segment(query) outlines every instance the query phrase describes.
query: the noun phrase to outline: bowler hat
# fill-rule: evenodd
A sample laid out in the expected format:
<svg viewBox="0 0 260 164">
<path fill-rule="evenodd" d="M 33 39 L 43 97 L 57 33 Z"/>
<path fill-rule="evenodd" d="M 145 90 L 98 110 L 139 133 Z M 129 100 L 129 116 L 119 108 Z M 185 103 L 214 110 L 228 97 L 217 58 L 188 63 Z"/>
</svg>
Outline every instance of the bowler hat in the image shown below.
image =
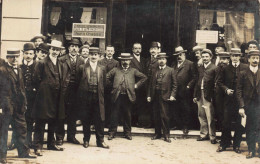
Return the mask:
<svg viewBox="0 0 260 164">
<path fill-rule="evenodd" d="M 76 45 L 81 46 L 81 41 L 77 38 L 73 38 L 69 41 L 68 45 Z"/>
<path fill-rule="evenodd" d="M 220 42 L 217 43 L 216 47 L 222 47 L 226 52 L 226 48 L 225 43 L 220 41 Z"/>
<path fill-rule="evenodd" d="M 220 52 L 218 53 L 219 57 L 230 57 L 230 53 L 228 52 Z"/>
<path fill-rule="evenodd" d="M 40 50 L 46 53 L 50 52 L 49 51 L 49 46 L 45 43 L 41 43 L 36 49 L 36 50 Z"/>
<path fill-rule="evenodd" d="M 90 48 L 89 45 L 84 45 L 80 47 L 79 52 L 83 51 L 81 50 L 85 48 L 89 49 Z"/>
<path fill-rule="evenodd" d="M 254 45 L 258 46 L 258 42 L 255 40 L 251 40 L 248 42 L 248 46 L 251 44 L 256 44 Z"/>
<path fill-rule="evenodd" d="M 52 40 L 50 45 L 49 42 L 47 45 L 51 47 L 54 47 L 62 49 L 65 47 L 62 46 L 62 42 L 57 40 Z"/>
<path fill-rule="evenodd" d="M 38 34 L 32 38 L 31 41 L 32 42 L 34 42 L 36 39 L 41 38 L 44 42 L 46 39 L 46 37 L 41 34 Z"/>
<path fill-rule="evenodd" d="M 160 53 L 156 56 L 157 59 L 162 58 L 167 58 L 169 57 L 165 54 L 167 53 L 162 52 Z"/>
<path fill-rule="evenodd" d="M 209 56 L 213 56 L 212 51 L 208 49 L 203 49 L 201 53 L 202 54 L 207 53 L 211 55 Z"/>
<path fill-rule="evenodd" d="M 179 54 L 187 52 L 187 50 L 184 50 L 183 47 L 179 46 L 175 48 L 175 53 L 172 55 L 179 55 Z"/>
<path fill-rule="evenodd" d="M 36 49 L 34 44 L 31 42 L 27 42 L 29 43 L 25 43 L 23 47 L 23 51 L 34 50 Z"/>
<path fill-rule="evenodd" d="M 159 42 L 152 42 L 150 47 L 152 48 L 155 47 L 159 48 L 160 47 L 158 43 Z"/>
<path fill-rule="evenodd" d="M 9 49 L 7 49 L 7 53 L 6 57 L 18 57 L 20 54 L 20 50 L 19 49 L 11 48 Z"/>
<path fill-rule="evenodd" d="M 130 53 L 121 53 L 119 57 L 118 58 L 118 59 L 123 60 L 129 60 L 133 59 L 133 58 Z"/>
<path fill-rule="evenodd" d="M 249 50 L 248 57 L 251 56 L 260 56 L 260 51 L 258 50 L 251 50 L 250 52 Z"/>
<path fill-rule="evenodd" d="M 230 54 L 233 55 L 241 55 L 242 53 L 241 54 L 241 49 L 239 48 L 231 48 Z"/>
<path fill-rule="evenodd" d="M 194 46 L 192 49 L 193 52 L 200 51 L 202 51 L 204 49 L 200 46 Z"/>
</svg>

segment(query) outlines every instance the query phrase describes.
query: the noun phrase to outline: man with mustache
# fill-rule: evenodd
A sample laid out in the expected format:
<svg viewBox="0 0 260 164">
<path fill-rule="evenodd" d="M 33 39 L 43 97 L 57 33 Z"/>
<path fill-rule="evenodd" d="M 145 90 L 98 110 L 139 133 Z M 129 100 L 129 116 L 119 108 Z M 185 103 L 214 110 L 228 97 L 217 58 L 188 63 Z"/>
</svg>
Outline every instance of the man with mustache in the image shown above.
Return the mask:
<svg viewBox="0 0 260 164">
<path fill-rule="evenodd" d="M 80 142 L 75 138 L 76 132 L 76 127 L 77 115 L 79 114 L 77 110 L 76 101 L 76 94 L 78 89 L 79 81 L 78 74 L 80 65 L 84 64 L 84 60 L 79 55 L 79 48 L 81 45 L 80 40 L 76 38 L 72 38 L 72 40 L 68 43 L 69 47 L 68 46 L 69 53 L 59 58 L 60 63 L 62 68 L 62 85 L 61 83 L 62 89 L 62 93 L 64 96 L 65 110 L 66 114 L 67 128 L 67 141 L 74 144 L 80 144 Z M 57 144 L 62 146 L 65 133 L 64 124 L 64 122 L 61 122 L 57 130 Z"/>
<path fill-rule="evenodd" d="M 185 134 L 186 136 L 189 132 L 188 128 L 189 128 L 191 117 L 191 110 L 190 105 L 192 101 L 191 91 L 193 90 L 195 83 L 197 75 L 197 71 L 194 64 L 190 61 L 186 59 L 186 54 L 187 50 L 185 50 L 180 46 L 176 48 L 175 47 L 175 52 L 174 56 L 177 56 L 177 63 L 173 66 L 174 70 L 176 73 L 176 78 L 178 83 L 178 87 L 176 99 L 177 99 L 176 103 L 177 107 L 173 109 L 173 116 L 179 127 L 182 128 L 184 136 Z"/>
<path fill-rule="evenodd" d="M 239 104 L 239 111 L 238 111 L 241 117 L 245 117 L 246 115 L 246 139 L 248 147 L 248 154 L 245 158 L 249 159 L 254 157 L 256 153 L 256 143 L 257 141 L 259 146 L 260 144 L 260 73 L 259 66 L 260 54 L 259 50 L 251 50 L 248 54 L 248 58 L 249 66 L 246 70 L 241 73 L 237 84 L 237 90 L 236 94 Z M 258 145 L 258 156 L 260 159 L 260 149 Z"/>
<path fill-rule="evenodd" d="M 47 58 L 47 56 L 49 52 L 49 46 L 45 43 L 41 43 L 36 49 L 36 61 L 43 60 L 46 56 Z"/>
<path fill-rule="evenodd" d="M 210 49 L 203 49 L 202 51 L 202 55 L 203 65 L 198 67 L 198 79 L 195 86 L 194 93 L 194 100 L 193 98 L 194 103 L 197 103 L 198 107 L 198 114 L 200 125 L 200 137 L 196 140 L 198 141 L 211 140 L 211 144 L 216 144 L 216 135 L 214 117 L 214 110 L 212 102 L 214 94 L 215 81 L 216 77 L 216 70 L 217 68 L 211 61 L 213 55 Z"/>
<path fill-rule="evenodd" d="M 114 56 L 115 51 L 114 47 L 112 45 L 108 45 L 106 48 L 106 55 L 104 59 L 99 60 L 99 64 L 104 66 L 106 71 L 107 72 L 108 72 L 114 68 L 119 66 L 119 62 L 117 60 L 113 59 L 113 54 Z M 112 105 L 111 97 L 112 85 L 107 84 L 105 88 L 105 109 L 106 115 L 105 126 L 108 127 L 109 127 L 111 115 L 111 111 L 113 108 L 113 103 Z"/>
<path fill-rule="evenodd" d="M 111 140 L 115 137 L 117 130 L 118 122 L 120 118 L 119 116 L 122 116 L 123 125 L 124 129 L 124 134 L 127 140 L 132 140 L 131 131 L 131 112 L 133 105 L 137 99 L 136 95 L 136 91 L 142 86 L 147 79 L 147 77 L 136 69 L 131 67 L 130 66 L 131 60 L 134 58 L 128 53 L 121 53 L 121 54 L 118 58 L 120 61 L 121 65 L 122 66 L 113 68 L 110 72 L 107 73 L 107 80 L 108 82 L 112 82 L 113 86 L 112 94 L 111 97 L 112 101 L 114 104 L 114 108 L 111 113 L 111 121 L 109 131 L 109 135 L 108 139 Z"/>
<path fill-rule="evenodd" d="M 51 44 L 47 44 L 50 46 L 49 52 L 49 56 L 44 59 L 37 62 L 35 67 L 34 78 L 34 82 L 36 86 L 37 94 L 35 100 L 34 106 L 32 112 L 33 118 L 35 118 L 35 126 L 34 139 L 33 143 L 35 147 L 34 149 L 36 156 L 42 156 L 42 147 L 43 147 L 45 124 L 48 123 L 48 129 L 47 148 L 48 150 L 63 151 L 63 148 L 57 146 L 55 141 L 54 134 L 57 128 L 56 128 L 59 121 L 65 119 L 65 112 L 64 101 L 61 92 L 61 87 L 62 72 L 61 63 L 57 58 L 62 48 L 62 42 L 56 40 L 52 40 Z"/>
</svg>

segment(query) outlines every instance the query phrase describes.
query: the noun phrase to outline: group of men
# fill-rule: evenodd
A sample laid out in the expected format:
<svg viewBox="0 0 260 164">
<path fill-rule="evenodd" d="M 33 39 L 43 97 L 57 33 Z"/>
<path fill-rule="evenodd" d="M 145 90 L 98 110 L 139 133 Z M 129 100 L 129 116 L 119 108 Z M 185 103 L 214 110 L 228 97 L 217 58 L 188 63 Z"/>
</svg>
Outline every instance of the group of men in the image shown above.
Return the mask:
<svg viewBox="0 0 260 164">
<path fill-rule="evenodd" d="M 161 45 L 157 42 L 152 42 L 150 49 L 150 58 L 146 59 L 141 56 L 142 46 L 139 42 L 133 44 L 132 53 L 121 53 L 118 58 L 119 62 L 113 58 L 115 47 L 108 45 L 106 49 L 106 56 L 101 60 L 99 48 L 81 44 L 80 39 L 72 38 L 67 45 L 68 53 L 64 55 L 64 48 L 59 40 L 52 40 L 50 44 L 44 43 L 44 35 L 33 37 L 32 42 L 24 44 L 22 65 L 18 66 L 18 58 L 20 54 L 20 50 L 11 49 L 7 51 L 7 62 L 0 60 L 0 108 L 1 117 L 0 162 L 6 163 L 8 127 L 11 123 L 13 130 L 12 145 L 17 148 L 19 157 L 26 158 L 37 158 L 30 154 L 29 147 L 33 148 L 35 155 L 42 156 L 45 125 L 48 124 L 47 150 L 63 151 L 62 146 L 65 134 L 64 124 L 67 123 L 67 141 L 74 144 L 81 144 L 76 138 L 76 121 L 81 120 L 83 127 L 83 147 L 88 148 L 91 134 L 90 125 L 94 124 L 97 146 L 103 148 L 110 148 L 104 141 L 104 127 L 108 126 L 109 130 L 108 140 L 112 140 L 116 135 L 118 125 L 121 121 L 126 139 L 132 140 L 131 131 L 132 123 L 138 124 L 141 115 L 152 118 L 155 129 L 155 134 L 151 140 L 159 139 L 163 137 L 165 141 L 170 143 L 170 116 L 173 109 L 175 122 L 183 129 L 183 134 L 188 135 L 191 113 L 191 101 L 198 104 L 198 114 L 200 125 L 200 136 L 197 141 L 210 140 L 212 144 L 216 144 L 216 131 L 214 117 L 216 113 L 222 131 L 221 142 L 217 152 L 223 151 L 231 145 L 232 135 L 231 137 L 232 121 L 236 122 L 233 148 L 236 153 L 241 153 L 240 144 L 244 128 L 241 124 L 241 117 L 247 116 L 246 133 L 249 152 L 246 158 L 253 158 L 256 153 L 256 142 L 260 143 L 259 99 L 260 71 L 258 67 L 260 54 L 256 47 L 248 50 L 248 63 L 243 65 L 240 59 L 242 54 L 240 49 L 232 48 L 230 52 L 225 52 L 225 48 L 222 44 L 217 46 L 215 55 L 208 49 L 204 49 L 199 46 L 192 48 L 197 60 L 192 62 L 186 59 L 186 51 L 180 46 L 175 48 L 175 52 L 171 57 L 160 51 Z M 167 61 L 169 57 L 174 58 L 169 67 Z"/>
</svg>

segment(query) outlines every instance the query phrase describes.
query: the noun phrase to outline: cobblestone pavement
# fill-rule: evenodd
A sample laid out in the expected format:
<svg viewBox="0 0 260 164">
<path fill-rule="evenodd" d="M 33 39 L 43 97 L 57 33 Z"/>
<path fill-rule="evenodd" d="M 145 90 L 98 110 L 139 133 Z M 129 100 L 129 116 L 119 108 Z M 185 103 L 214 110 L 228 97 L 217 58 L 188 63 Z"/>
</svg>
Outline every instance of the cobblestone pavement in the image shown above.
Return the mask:
<svg viewBox="0 0 260 164">
<path fill-rule="evenodd" d="M 46 145 L 44 145 L 44 156 L 31 160 L 17 158 L 17 150 L 8 151 L 8 162 L 13 163 L 39 163 L 43 164 L 56 163 L 73 163 L 77 164 L 81 163 L 98 164 L 115 164 L 119 163 L 126 164 L 130 163 L 133 164 L 144 164 L 148 163 L 163 164 L 171 163 L 194 164 L 244 164 L 248 163 L 253 164 L 260 163 L 260 158 L 256 157 L 252 159 L 246 159 L 247 149 L 246 143 L 243 140 L 242 146 L 243 154 L 237 154 L 230 149 L 226 152 L 218 153 L 216 151 L 218 144 L 213 145 L 208 141 L 199 142 L 194 139 L 172 139 L 172 143 L 167 143 L 162 140 L 151 140 L 150 137 L 140 136 L 133 136 L 132 142 L 122 137 L 117 137 L 111 141 L 107 141 L 107 136 L 105 136 L 105 142 L 112 148 L 108 149 L 97 148 L 96 146 L 95 135 L 92 135 L 89 148 L 85 149 L 82 145 L 75 145 L 65 142 L 63 146 L 65 148 L 64 152 L 46 151 Z M 82 144 L 83 135 L 77 133 L 76 137 Z M 9 136 L 11 136 L 10 132 Z"/>
</svg>

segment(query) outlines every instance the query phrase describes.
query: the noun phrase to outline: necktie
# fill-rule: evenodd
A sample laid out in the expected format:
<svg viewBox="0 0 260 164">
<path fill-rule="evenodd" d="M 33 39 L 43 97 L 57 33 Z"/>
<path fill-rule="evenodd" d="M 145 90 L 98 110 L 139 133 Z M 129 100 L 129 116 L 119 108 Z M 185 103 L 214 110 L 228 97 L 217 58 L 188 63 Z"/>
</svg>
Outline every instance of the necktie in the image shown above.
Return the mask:
<svg viewBox="0 0 260 164">
<path fill-rule="evenodd" d="M 17 74 L 18 72 L 17 66 L 13 66 L 12 68 L 15 73 Z"/>
</svg>

